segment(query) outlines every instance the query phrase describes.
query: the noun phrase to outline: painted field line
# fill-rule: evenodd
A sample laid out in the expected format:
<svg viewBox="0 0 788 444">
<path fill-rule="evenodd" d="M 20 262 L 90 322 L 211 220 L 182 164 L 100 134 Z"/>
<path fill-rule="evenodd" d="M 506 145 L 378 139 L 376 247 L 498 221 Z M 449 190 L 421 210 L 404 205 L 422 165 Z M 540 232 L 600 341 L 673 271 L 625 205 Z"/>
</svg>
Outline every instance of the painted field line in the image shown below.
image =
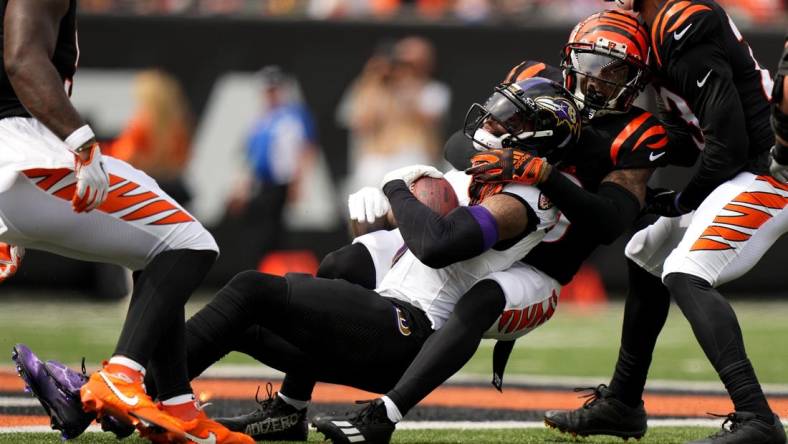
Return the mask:
<svg viewBox="0 0 788 444">
<path fill-rule="evenodd" d="M 495 429 L 526 429 L 545 428 L 544 422 L 538 421 L 451 421 L 403 421 L 396 426 L 398 430 L 453 429 L 470 429 L 474 430 Z M 716 419 L 656 419 L 648 421 L 649 427 L 699 427 L 716 428 L 720 426 L 721 421 Z M 0 434 L 23 433 L 55 433 L 47 426 L 15 426 L 11 427 L 0 427 Z M 101 432 L 100 426 L 93 425 L 88 428 L 88 432 Z M 783 421 L 784 426 L 788 426 L 788 421 Z"/>
<path fill-rule="evenodd" d="M 59 432 L 53 430 L 48 426 L 40 425 L 38 426 L 18 426 L 0 427 L 0 434 L 28 433 L 48 433 L 57 434 L 59 437 Z M 102 432 L 100 426 L 96 425 L 92 425 L 86 430 L 89 432 Z"/>
<path fill-rule="evenodd" d="M 41 405 L 38 400 L 34 398 L 30 397 L 0 397 L 0 407 L 36 407 Z"/>
</svg>

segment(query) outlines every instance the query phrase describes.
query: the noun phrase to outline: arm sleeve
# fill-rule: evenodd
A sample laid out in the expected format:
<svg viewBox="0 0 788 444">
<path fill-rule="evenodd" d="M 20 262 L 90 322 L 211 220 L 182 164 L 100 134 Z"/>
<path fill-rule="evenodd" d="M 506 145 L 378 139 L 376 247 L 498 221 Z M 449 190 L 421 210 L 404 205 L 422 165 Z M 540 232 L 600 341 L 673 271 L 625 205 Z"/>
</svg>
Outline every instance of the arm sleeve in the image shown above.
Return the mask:
<svg viewBox="0 0 788 444">
<path fill-rule="evenodd" d="M 634 221 L 640 210 L 640 205 L 636 197 L 622 186 L 611 182 L 603 182 L 596 193 L 592 193 L 582 188 L 571 181 L 561 173 L 553 169 L 545 182 L 539 187 L 576 228 L 594 236 L 600 243 L 609 244 L 616 240 Z"/>
<path fill-rule="evenodd" d="M 746 164 L 749 140 L 747 136 L 746 121 L 743 108 L 733 81 L 732 70 L 723 50 L 716 44 L 707 42 L 698 44 L 680 55 L 668 68 L 668 75 L 679 88 L 698 119 L 705 143 L 698 168 L 679 198 L 679 202 L 684 208 L 695 209 L 718 186 L 742 170 Z"/>
<path fill-rule="evenodd" d="M 404 181 L 398 180 L 387 183 L 383 190 L 389 201 L 402 236 L 408 248 L 423 264 L 433 268 L 441 268 L 460 261 L 472 258 L 491 248 L 497 242 L 498 236 L 497 223 L 488 210 L 480 206 L 456 208 L 444 216 L 440 216 L 418 200 L 410 191 Z"/>
</svg>

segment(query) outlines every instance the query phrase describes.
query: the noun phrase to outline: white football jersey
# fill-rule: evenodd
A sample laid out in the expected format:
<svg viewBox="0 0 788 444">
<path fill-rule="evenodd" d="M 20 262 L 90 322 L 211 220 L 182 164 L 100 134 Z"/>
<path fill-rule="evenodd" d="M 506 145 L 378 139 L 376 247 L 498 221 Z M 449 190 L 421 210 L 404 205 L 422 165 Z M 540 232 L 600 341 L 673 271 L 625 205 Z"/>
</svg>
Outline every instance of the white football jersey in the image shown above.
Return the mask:
<svg viewBox="0 0 788 444">
<path fill-rule="evenodd" d="M 430 268 L 419 261 L 409 250 L 404 252 L 385 275 L 376 290 L 381 295 L 405 301 L 423 310 L 431 320 L 433 329 L 441 328 L 452 312 L 458 300 L 476 283 L 492 273 L 507 269 L 523 257 L 542 240 L 546 231 L 556 223 L 558 216 L 557 211 L 553 205 L 539 205 L 541 192 L 537 188 L 516 184 L 508 184 L 502 192 L 518 196 L 530 206 L 539 219 L 535 231 L 529 234 L 509 248 L 500 251 L 493 248 L 473 258 L 438 269 Z M 452 185 L 461 205 L 467 206 L 469 199 L 467 192 L 471 177 L 459 171 L 453 171 L 444 175 Z"/>
</svg>

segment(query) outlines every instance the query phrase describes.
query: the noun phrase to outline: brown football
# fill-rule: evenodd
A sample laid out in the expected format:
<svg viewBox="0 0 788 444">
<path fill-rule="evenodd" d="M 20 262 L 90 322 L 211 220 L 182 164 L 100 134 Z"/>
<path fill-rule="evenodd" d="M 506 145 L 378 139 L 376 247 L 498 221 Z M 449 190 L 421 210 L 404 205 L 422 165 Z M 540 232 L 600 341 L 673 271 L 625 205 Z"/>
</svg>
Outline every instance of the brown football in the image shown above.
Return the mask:
<svg viewBox="0 0 788 444">
<path fill-rule="evenodd" d="M 412 184 L 411 191 L 418 200 L 442 216 L 447 214 L 459 205 L 458 199 L 454 190 L 449 182 L 443 178 L 434 178 L 425 176 L 418 179 Z"/>
</svg>

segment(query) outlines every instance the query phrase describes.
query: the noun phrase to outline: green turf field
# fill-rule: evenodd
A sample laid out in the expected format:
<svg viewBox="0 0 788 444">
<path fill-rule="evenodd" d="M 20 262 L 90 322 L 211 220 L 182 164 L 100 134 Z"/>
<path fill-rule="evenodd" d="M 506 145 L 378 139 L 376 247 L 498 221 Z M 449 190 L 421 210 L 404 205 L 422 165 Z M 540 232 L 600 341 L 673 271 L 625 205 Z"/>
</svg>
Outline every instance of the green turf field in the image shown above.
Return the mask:
<svg viewBox="0 0 788 444">
<path fill-rule="evenodd" d="M 598 444 L 606 443 L 617 444 L 625 443 L 619 438 L 591 438 L 575 439 L 568 435 L 545 429 L 500 429 L 498 430 L 405 430 L 396 432 L 391 443 L 423 443 L 428 442 L 432 444 L 451 443 L 519 443 L 523 444 L 540 443 L 581 443 Z M 630 440 L 629 442 L 641 444 L 664 444 L 683 443 L 689 440 L 702 438 L 713 432 L 713 429 L 685 427 L 679 428 L 666 427 L 651 429 L 647 436 L 638 441 Z M 56 434 L 13 434 L 11 435 L 0 435 L 0 443 L 6 443 L 49 444 L 60 441 Z M 110 434 L 102 433 L 89 433 L 72 442 L 76 444 L 101 443 L 115 443 L 119 442 Z M 322 442 L 322 434 L 311 432 L 309 442 Z M 121 442 L 130 444 L 150 442 L 139 438 L 129 438 Z"/>
<path fill-rule="evenodd" d="M 99 362 L 112 352 L 126 304 L 100 304 L 82 301 L 65 301 L 74 297 L 65 296 L 61 299 L 25 301 L 19 294 L 4 298 L 0 315 L 0 353 L 10 352 L 12 344 L 23 341 L 42 357 L 76 363 L 84 356 L 90 364 Z M 571 306 L 559 306 L 554 318 L 518 342 L 507 369 L 507 374 L 582 376 L 599 376 L 602 383 L 610 375 L 617 355 L 623 306 L 619 302 L 584 312 Z M 742 326 L 749 356 L 758 372 L 760 381 L 770 383 L 788 383 L 788 353 L 784 347 L 774 347 L 776 338 L 788 338 L 788 303 L 766 302 L 734 302 Z M 650 378 L 690 380 L 716 380 L 716 375 L 699 348 L 686 321 L 674 305 L 666 327 L 660 338 L 650 374 Z M 491 367 L 492 341 L 485 341 L 474 358 L 465 368 L 466 372 L 489 374 Z M 239 355 L 231 355 L 223 362 L 252 363 L 249 358 Z M 189 305 L 192 313 L 206 302 L 204 297 Z"/>
</svg>

